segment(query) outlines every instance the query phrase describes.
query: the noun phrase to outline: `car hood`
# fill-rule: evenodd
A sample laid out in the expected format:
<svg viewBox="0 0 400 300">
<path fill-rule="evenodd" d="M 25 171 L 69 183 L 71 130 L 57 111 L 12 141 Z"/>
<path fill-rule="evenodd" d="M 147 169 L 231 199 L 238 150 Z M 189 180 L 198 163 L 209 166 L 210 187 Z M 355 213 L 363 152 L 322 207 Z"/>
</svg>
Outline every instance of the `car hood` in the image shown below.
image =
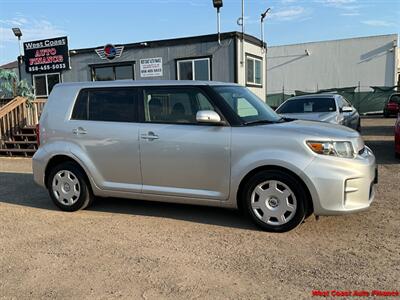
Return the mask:
<svg viewBox="0 0 400 300">
<path fill-rule="evenodd" d="M 267 125 L 262 125 L 263 129 L 268 130 L 274 128 L 276 135 L 289 137 L 294 136 L 298 138 L 307 140 L 326 141 L 332 140 L 333 141 L 352 141 L 354 148 L 358 151 L 364 147 L 364 141 L 358 132 L 350 128 L 340 125 L 329 123 L 315 121 L 297 120 Z"/>
<path fill-rule="evenodd" d="M 280 114 L 283 116 L 289 118 L 291 118 L 303 120 L 308 120 L 317 121 L 328 122 L 337 123 L 336 116 L 337 116 L 336 112 L 322 112 L 318 113 L 296 113 Z"/>
</svg>

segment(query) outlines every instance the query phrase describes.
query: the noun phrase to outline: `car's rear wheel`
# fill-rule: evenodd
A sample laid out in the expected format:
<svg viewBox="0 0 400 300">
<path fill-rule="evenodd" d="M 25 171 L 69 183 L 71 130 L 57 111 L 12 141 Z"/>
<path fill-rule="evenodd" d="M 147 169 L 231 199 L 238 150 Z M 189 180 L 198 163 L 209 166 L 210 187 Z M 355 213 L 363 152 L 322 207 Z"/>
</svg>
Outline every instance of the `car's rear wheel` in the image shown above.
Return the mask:
<svg viewBox="0 0 400 300">
<path fill-rule="evenodd" d="M 82 169 L 74 163 L 70 162 L 65 162 L 56 166 L 50 171 L 47 182 L 47 185 L 50 196 L 56 206 L 65 211 L 76 211 L 82 209 L 84 209 L 90 205 L 93 200 L 93 195 Z"/>
<path fill-rule="evenodd" d="M 306 213 L 305 204 L 307 200 L 307 195 L 302 186 L 296 178 L 288 173 L 278 170 L 273 170 L 259 172 L 251 178 L 246 185 L 244 191 L 244 198 L 246 211 L 256 225 L 267 231 L 280 232 L 288 231 L 296 227 L 305 219 Z"/>
</svg>

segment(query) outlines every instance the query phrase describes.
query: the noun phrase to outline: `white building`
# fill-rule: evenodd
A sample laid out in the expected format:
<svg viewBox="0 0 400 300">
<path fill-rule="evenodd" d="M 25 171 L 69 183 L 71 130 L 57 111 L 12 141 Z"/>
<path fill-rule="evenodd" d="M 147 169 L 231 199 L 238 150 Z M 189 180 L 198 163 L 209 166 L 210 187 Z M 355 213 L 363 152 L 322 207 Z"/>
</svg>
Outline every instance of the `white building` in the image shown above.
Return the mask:
<svg viewBox="0 0 400 300">
<path fill-rule="evenodd" d="M 296 90 L 312 92 L 322 89 L 350 87 L 359 87 L 358 91 L 371 91 L 370 86 L 395 86 L 400 79 L 398 72 L 398 35 L 393 33 L 388 35 L 374 36 L 327 41 L 305 43 L 270 47 L 267 53 L 267 96 L 280 93 L 293 94 Z"/>
</svg>

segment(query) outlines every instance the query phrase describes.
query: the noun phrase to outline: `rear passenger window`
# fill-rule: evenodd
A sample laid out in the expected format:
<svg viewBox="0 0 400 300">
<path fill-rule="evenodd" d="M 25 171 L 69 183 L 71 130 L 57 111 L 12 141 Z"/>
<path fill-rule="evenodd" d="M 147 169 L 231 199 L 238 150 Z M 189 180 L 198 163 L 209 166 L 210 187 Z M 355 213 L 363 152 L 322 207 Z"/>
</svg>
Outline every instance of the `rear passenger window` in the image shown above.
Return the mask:
<svg viewBox="0 0 400 300">
<path fill-rule="evenodd" d="M 137 101 L 137 94 L 135 89 L 121 89 L 112 88 L 114 89 L 86 90 L 81 92 L 76 102 L 72 116 L 72 119 L 99 121 L 124 122 L 136 122 L 138 118 L 136 105 Z"/>
<path fill-rule="evenodd" d="M 74 109 L 72 114 L 71 119 L 78 120 L 87 120 L 87 113 L 88 95 L 88 91 L 81 91 L 75 103 Z"/>
</svg>

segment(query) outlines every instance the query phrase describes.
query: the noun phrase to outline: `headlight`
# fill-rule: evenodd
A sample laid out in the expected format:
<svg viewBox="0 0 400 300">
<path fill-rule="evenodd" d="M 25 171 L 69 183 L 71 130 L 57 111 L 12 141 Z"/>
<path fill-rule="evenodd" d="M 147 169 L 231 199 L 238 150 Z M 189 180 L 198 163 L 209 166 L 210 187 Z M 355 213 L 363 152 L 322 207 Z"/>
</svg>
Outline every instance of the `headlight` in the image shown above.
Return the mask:
<svg viewBox="0 0 400 300">
<path fill-rule="evenodd" d="M 317 154 L 335 156 L 345 158 L 353 158 L 355 157 L 355 153 L 351 142 L 345 141 L 338 142 L 324 141 L 308 141 L 307 144 L 310 149 Z"/>
</svg>

